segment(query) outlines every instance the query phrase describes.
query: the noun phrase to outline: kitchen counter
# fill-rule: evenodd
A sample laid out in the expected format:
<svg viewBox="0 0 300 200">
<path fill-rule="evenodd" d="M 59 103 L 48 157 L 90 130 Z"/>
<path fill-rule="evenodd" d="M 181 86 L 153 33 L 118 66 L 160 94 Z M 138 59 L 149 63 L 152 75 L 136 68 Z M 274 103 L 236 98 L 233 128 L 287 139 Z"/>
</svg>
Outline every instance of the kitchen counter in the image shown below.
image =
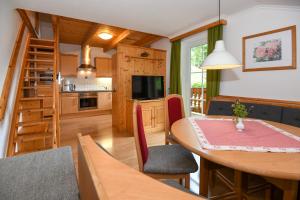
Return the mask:
<svg viewBox="0 0 300 200">
<path fill-rule="evenodd" d="M 95 92 L 115 92 L 115 90 L 87 90 L 85 91 L 60 91 L 60 93 L 80 93 Z"/>
</svg>

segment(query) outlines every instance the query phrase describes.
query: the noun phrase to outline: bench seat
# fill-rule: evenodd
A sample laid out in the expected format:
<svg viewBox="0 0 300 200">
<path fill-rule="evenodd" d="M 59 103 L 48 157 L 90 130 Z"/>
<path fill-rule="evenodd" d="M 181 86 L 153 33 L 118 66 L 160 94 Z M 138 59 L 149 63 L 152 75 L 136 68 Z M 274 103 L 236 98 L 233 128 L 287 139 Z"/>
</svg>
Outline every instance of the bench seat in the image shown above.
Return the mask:
<svg viewBox="0 0 300 200">
<path fill-rule="evenodd" d="M 249 111 L 249 113 L 248 117 L 258 119 L 272 121 L 290 125 L 298 127 L 300 127 L 300 108 L 291 108 L 278 105 L 272 105 L 261 103 L 251 103 L 247 102 L 245 103 L 241 102 L 246 105 L 246 106 Z M 211 100 L 209 106 L 207 113 L 209 115 L 218 115 L 231 116 L 233 115 L 232 110 L 232 104 L 234 103 L 233 99 L 232 101 L 225 100 L 227 101 L 221 100 Z"/>
<path fill-rule="evenodd" d="M 2 159 L 0 161 L 0 198 L 7 200 L 54 200 L 58 199 L 71 200 L 75 200 L 79 199 L 79 193 L 75 170 L 70 147 L 65 147 L 33 153 Z"/>
</svg>

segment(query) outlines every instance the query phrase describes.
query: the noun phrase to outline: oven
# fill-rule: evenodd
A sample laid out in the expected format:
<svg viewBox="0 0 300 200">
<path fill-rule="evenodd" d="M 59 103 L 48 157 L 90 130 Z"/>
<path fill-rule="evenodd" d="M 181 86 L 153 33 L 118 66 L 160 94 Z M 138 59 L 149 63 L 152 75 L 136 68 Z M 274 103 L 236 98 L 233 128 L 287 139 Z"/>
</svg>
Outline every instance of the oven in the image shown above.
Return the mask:
<svg viewBox="0 0 300 200">
<path fill-rule="evenodd" d="M 98 101 L 98 97 L 97 92 L 82 92 L 84 93 L 79 93 L 79 110 L 80 110 L 97 109 L 98 103 L 97 103 Z"/>
</svg>

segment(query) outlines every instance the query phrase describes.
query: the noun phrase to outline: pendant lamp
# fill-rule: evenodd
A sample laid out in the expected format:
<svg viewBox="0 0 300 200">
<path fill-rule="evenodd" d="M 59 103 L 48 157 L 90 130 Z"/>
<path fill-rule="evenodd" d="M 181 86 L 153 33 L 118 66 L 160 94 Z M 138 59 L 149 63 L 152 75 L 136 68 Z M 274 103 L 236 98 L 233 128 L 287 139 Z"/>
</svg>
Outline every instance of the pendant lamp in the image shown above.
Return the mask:
<svg viewBox="0 0 300 200">
<path fill-rule="evenodd" d="M 203 63 L 202 62 L 201 68 L 208 70 L 224 69 L 228 69 L 235 68 L 243 66 L 242 65 L 236 58 L 227 51 L 226 52 L 225 44 L 223 40 L 217 40 L 215 44 L 215 48 L 212 53 L 207 56 Z M 220 0 L 219 1 L 219 23 L 220 21 Z"/>
</svg>

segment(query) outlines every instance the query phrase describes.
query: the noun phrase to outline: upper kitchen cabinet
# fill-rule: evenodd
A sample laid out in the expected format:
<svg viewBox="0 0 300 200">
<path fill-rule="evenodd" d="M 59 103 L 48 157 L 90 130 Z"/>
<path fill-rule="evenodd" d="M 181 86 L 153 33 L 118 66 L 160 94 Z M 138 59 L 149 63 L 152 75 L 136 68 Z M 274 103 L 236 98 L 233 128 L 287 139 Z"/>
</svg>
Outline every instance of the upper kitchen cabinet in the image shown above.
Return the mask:
<svg viewBox="0 0 300 200">
<path fill-rule="evenodd" d="M 96 57 L 95 59 L 96 75 L 98 77 L 112 77 L 112 59 L 110 58 L 100 57 Z"/>
<path fill-rule="evenodd" d="M 61 75 L 64 76 L 77 76 L 77 69 L 79 65 L 78 60 L 78 55 L 72 54 L 60 54 L 60 67 Z"/>
</svg>

